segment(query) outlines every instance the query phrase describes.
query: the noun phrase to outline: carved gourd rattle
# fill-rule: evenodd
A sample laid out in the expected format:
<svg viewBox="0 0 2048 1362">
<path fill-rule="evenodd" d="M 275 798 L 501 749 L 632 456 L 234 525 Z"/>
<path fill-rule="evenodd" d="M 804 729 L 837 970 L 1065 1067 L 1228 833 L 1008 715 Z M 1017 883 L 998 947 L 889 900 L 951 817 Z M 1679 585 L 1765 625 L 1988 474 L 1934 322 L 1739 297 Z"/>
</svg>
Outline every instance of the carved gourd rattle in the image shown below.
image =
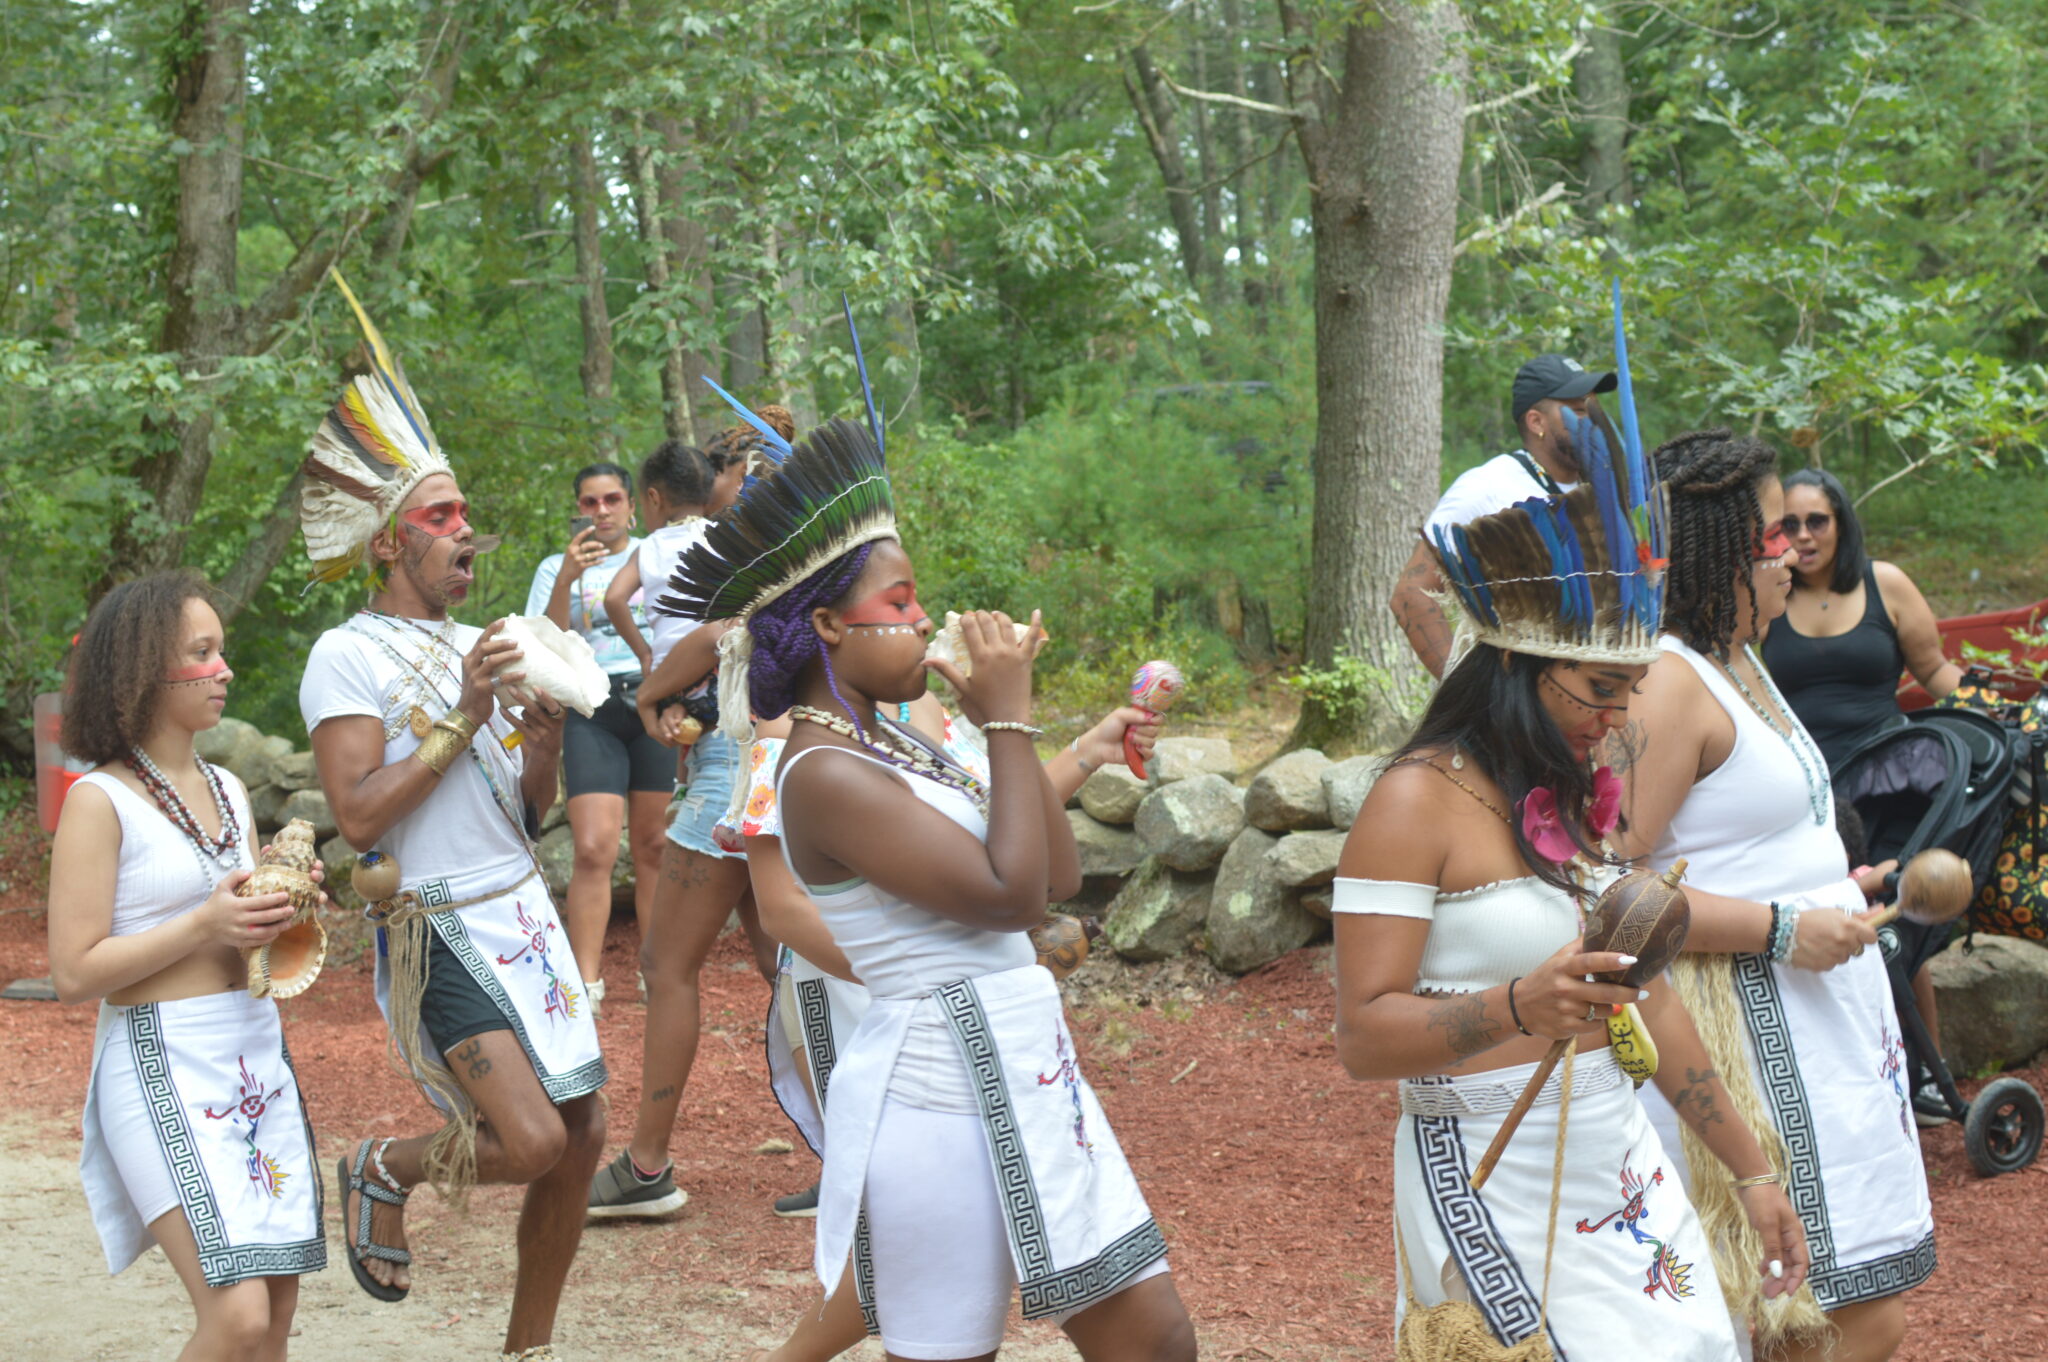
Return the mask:
<svg viewBox="0 0 2048 1362">
<path fill-rule="evenodd" d="M 286 930 L 265 945 L 243 950 L 250 997 L 288 999 L 308 989 L 323 967 L 328 937 L 316 911 L 322 891 L 311 873 L 316 861 L 313 826 L 307 820 L 294 818 L 260 854 L 256 870 L 234 891 L 239 898 L 285 892 L 294 911 Z"/>
<path fill-rule="evenodd" d="M 1873 929 L 1902 918 L 1920 925 L 1938 926 L 1950 923 L 1967 911 L 1976 889 L 1969 864 L 1953 852 L 1933 847 L 1914 856 L 1901 871 L 1887 877 L 1887 884 L 1896 887 L 1896 901 L 1866 920 Z"/>
<path fill-rule="evenodd" d="M 1641 869 L 1618 878 L 1604 890 L 1584 918 L 1583 953 L 1612 952 L 1635 956 L 1635 963 L 1622 969 L 1595 973 L 1590 980 L 1639 988 L 1665 970 L 1682 949 L 1690 927 L 1689 903 L 1679 884 L 1687 864 L 1682 858 L 1663 873 Z M 1551 1074 L 1575 1038 L 1569 1037 L 1554 1042 L 1508 1113 L 1475 1169 L 1470 1183 L 1475 1191 L 1484 1186 L 1507 1144 Z M 1647 1080 L 1656 1070 L 1656 1050 L 1632 1002 L 1606 1020 L 1616 1059 L 1637 1083 Z"/>
<path fill-rule="evenodd" d="M 1050 913 L 1043 922 L 1029 930 L 1028 935 L 1037 954 L 1037 963 L 1051 972 L 1056 980 L 1064 980 L 1086 960 L 1093 939 L 1101 934 L 1100 922 L 1092 918 L 1084 919 L 1061 913 Z"/>
<path fill-rule="evenodd" d="M 1133 677 L 1130 688 L 1130 703 L 1155 719 L 1162 718 L 1176 703 L 1185 686 L 1185 677 L 1174 664 L 1161 660 L 1153 660 L 1140 665 Z M 1126 729 L 1123 739 L 1125 764 L 1139 780 L 1148 780 L 1148 773 L 1132 730 Z"/>
</svg>

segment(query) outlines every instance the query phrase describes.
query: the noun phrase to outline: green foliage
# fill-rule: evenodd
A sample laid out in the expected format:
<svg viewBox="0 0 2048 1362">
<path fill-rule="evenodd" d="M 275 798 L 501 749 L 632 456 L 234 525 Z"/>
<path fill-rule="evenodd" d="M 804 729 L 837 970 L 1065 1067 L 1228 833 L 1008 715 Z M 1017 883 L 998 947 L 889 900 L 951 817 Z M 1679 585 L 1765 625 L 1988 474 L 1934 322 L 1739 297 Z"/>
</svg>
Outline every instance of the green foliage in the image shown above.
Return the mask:
<svg viewBox="0 0 2048 1362">
<path fill-rule="evenodd" d="M 1350 653 L 1340 653 L 1331 668 L 1323 669 L 1303 665 L 1284 678 L 1285 684 L 1300 692 L 1305 700 L 1318 704 L 1334 725 L 1357 733 L 1411 726 L 1419 718 L 1428 698 L 1427 690 L 1407 683 L 1389 671 Z"/>
</svg>

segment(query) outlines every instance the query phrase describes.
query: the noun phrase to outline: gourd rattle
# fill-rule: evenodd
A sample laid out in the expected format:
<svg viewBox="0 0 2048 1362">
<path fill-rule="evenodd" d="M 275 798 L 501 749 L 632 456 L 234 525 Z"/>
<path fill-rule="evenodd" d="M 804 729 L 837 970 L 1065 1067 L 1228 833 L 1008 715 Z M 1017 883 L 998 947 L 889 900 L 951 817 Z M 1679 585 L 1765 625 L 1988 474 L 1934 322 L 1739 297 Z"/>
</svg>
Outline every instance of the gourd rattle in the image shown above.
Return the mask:
<svg viewBox="0 0 2048 1362">
<path fill-rule="evenodd" d="M 1613 952 L 1636 957 L 1634 964 L 1622 969 L 1595 973 L 1589 981 L 1639 987 L 1665 970 L 1682 949 L 1690 924 L 1689 902 L 1679 884 L 1687 865 L 1683 858 L 1662 873 L 1644 869 L 1624 875 L 1608 886 L 1585 916 L 1582 951 L 1586 953 Z M 1471 1183 L 1475 1191 L 1484 1186 L 1507 1144 L 1547 1080 L 1575 1038 L 1569 1037 L 1554 1042 L 1512 1107 L 1476 1167 Z M 1617 1059 L 1639 1084 L 1655 1072 L 1655 1049 L 1632 1003 L 1606 1021 Z"/>
<path fill-rule="evenodd" d="M 1866 921 L 1875 929 L 1902 917 L 1919 925 L 1938 926 L 1954 921 L 1967 910 L 1976 890 L 1968 863 L 1953 852 L 1933 847 L 1914 856 L 1901 871 L 1887 877 L 1887 883 L 1896 887 L 1896 900 Z"/>
<path fill-rule="evenodd" d="M 1052 913 L 1038 926 L 1029 929 L 1028 935 L 1037 954 L 1037 962 L 1051 972 L 1056 980 L 1062 980 L 1075 971 L 1086 959 L 1093 939 L 1101 933 L 1100 924 L 1093 918 L 1081 919 L 1066 914 Z"/>
<path fill-rule="evenodd" d="M 1143 663 L 1133 676 L 1130 688 L 1130 703 L 1155 719 L 1162 718 L 1177 701 L 1185 685 L 1185 677 L 1174 664 L 1160 659 Z M 1148 779 L 1147 769 L 1137 747 L 1134 733 L 1126 728 L 1123 739 L 1125 764 L 1140 781 Z"/>
</svg>

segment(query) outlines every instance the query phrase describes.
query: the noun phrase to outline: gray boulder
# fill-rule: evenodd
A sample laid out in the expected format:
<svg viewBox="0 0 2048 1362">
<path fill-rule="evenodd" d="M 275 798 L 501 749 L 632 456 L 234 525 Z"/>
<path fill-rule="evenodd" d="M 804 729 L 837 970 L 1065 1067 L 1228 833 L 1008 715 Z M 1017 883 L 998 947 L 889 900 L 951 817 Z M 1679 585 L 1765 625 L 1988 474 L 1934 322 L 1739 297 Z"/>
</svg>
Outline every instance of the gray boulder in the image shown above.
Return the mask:
<svg viewBox="0 0 2048 1362">
<path fill-rule="evenodd" d="M 1104 922 L 1105 941 L 1120 955 L 1133 961 L 1151 961 L 1169 958 L 1184 952 L 1192 935 L 1203 926 L 1210 907 L 1212 880 L 1207 875 L 1191 875 L 1172 870 L 1156 857 L 1147 857 L 1112 902 Z"/>
<path fill-rule="evenodd" d="M 247 753 L 251 752 L 264 736 L 252 723 L 231 717 L 223 717 L 216 725 L 195 735 L 195 752 L 206 761 L 235 770 Z"/>
<path fill-rule="evenodd" d="M 278 815 L 290 792 L 274 784 L 268 784 L 249 789 L 249 798 L 252 814 L 257 827 L 264 829 L 282 827 L 282 821 Z"/>
<path fill-rule="evenodd" d="M 1312 748 L 1286 753 L 1268 764 L 1252 781 L 1246 793 L 1245 810 L 1250 825 L 1267 831 L 1282 832 L 1331 826 L 1321 776 L 1332 764 L 1324 754 Z"/>
<path fill-rule="evenodd" d="M 564 902 L 574 870 L 575 852 L 573 830 L 566 823 L 542 835 L 536 849 L 544 880 L 560 907 Z M 630 903 L 634 882 L 634 866 L 628 832 L 622 829 L 618 854 L 614 862 L 611 880 L 614 900 L 624 899 Z"/>
<path fill-rule="evenodd" d="M 1131 824 L 1151 787 L 1123 765 L 1107 765 L 1094 770 L 1083 783 L 1078 793 L 1081 809 L 1100 822 L 1121 826 Z"/>
<path fill-rule="evenodd" d="M 295 818 L 302 818 L 312 824 L 316 837 L 325 838 L 336 834 L 338 828 L 325 795 L 316 789 L 294 791 L 285 799 L 278 812 L 279 826 Z"/>
<path fill-rule="evenodd" d="M 277 783 L 274 772 L 277 760 L 291 754 L 292 748 L 289 740 L 276 736 L 264 736 L 241 752 L 238 759 L 225 764 L 250 788 Z"/>
<path fill-rule="evenodd" d="M 1216 865 L 1245 826 L 1244 793 L 1219 774 L 1205 773 L 1155 789 L 1137 809 L 1135 828 L 1144 850 L 1179 872 L 1205 871 Z"/>
<path fill-rule="evenodd" d="M 286 791 L 319 788 L 320 780 L 313 752 L 290 752 L 275 759 L 270 766 L 271 781 Z"/>
<path fill-rule="evenodd" d="M 1325 921 L 1332 920 L 1332 906 L 1333 894 L 1329 885 L 1318 888 L 1300 891 L 1296 897 L 1297 901 L 1304 909 Z"/>
<path fill-rule="evenodd" d="M 1325 796 L 1327 816 L 1331 826 L 1347 832 L 1355 821 L 1366 798 L 1387 763 L 1386 756 L 1366 755 L 1352 757 L 1335 763 L 1324 770 L 1321 776 Z"/>
<path fill-rule="evenodd" d="M 1305 889 L 1329 884 L 1334 876 L 1347 833 L 1333 830 L 1316 830 L 1292 833 L 1281 838 L 1268 855 L 1268 868 L 1274 880 L 1285 888 Z"/>
<path fill-rule="evenodd" d="M 1098 821 L 1081 810 L 1065 810 L 1077 845 L 1081 872 L 1086 877 L 1102 875 L 1126 876 L 1135 869 L 1143 858 L 1143 852 L 1138 836 L 1128 828 L 1115 826 Z"/>
<path fill-rule="evenodd" d="M 1291 899 L 1271 875 L 1267 857 L 1278 839 L 1250 826 L 1233 843 L 1217 871 L 1207 919 L 1207 954 L 1220 969 L 1239 974 L 1251 971 L 1308 942 L 1316 932 L 1317 918 Z"/>
<path fill-rule="evenodd" d="M 1227 739 L 1183 736 L 1163 737 L 1157 742 L 1153 757 L 1148 763 L 1148 772 L 1154 784 L 1166 784 L 1206 773 L 1219 775 L 1233 781 L 1241 771 L 1233 748 Z"/>
<path fill-rule="evenodd" d="M 1945 1057 L 1958 1076 L 1989 1071 L 2025 1060 L 2048 1046 L 2048 946 L 2020 938 L 1978 935 L 1967 953 L 1958 942 L 1936 957 L 1931 964 Z"/>
<path fill-rule="evenodd" d="M 354 892 L 349 879 L 357 858 L 357 853 L 344 838 L 337 834 L 318 846 L 318 855 L 325 869 L 324 888 L 333 904 L 351 914 L 359 914 L 365 905 L 361 897 Z"/>
</svg>

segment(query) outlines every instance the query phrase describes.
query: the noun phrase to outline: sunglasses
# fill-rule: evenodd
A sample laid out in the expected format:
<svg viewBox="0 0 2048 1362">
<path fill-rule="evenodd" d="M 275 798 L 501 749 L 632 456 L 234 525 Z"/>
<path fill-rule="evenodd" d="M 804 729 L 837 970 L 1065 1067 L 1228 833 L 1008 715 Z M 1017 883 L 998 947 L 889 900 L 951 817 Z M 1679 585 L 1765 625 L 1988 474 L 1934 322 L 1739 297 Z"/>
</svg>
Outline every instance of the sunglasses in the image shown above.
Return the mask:
<svg viewBox="0 0 2048 1362">
<path fill-rule="evenodd" d="M 626 503 L 626 495 L 618 490 L 601 495 L 583 495 L 578 498 L 577 506 L 586 513 L 602 508 L 617 509 Z"/>
<path fill-rule="evenodd" d="M 1812 512 L 1802 518 L 1796 515 L 1787 515 L 1780 521 L 1780 526 L 1787 537 L 1795 536 L 1801 532 L 1802 523 L 1807 534 L 1816 537 L 1828 530 L 1834 518 L 1830 512 Z"/>
</svg>

